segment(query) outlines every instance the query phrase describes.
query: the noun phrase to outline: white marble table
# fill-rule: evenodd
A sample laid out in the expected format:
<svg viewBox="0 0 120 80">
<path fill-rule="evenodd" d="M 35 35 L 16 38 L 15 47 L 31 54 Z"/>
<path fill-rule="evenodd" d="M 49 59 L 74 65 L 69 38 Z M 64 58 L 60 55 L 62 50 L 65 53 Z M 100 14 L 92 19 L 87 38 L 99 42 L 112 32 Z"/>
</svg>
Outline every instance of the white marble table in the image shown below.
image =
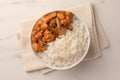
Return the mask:
<svg viewBox="0 0 120 80">
<path fill-rule="evenodd" d="M 42 0 L 0 0 L 0 80 L 120 80 L 120 43 L 119 45 L 120 37 L 120 0 L 68 0 Z M 93 4 L 94 2 L 96 13 L 97 13 L 104 28 L 106 32 L 111 43 L 111 47 L 103 51 L 103 56 L 100 58 L 96 60 L 88 62 L 82 63 L 81 64 L 81 65 L 69 70 L 65 71 L 58 71 L 51 73 L 47 75 L 41 75 L 39 71 L 30 73 L 29 74 L 24 71 L 23 66 L 23 62 L 19 53 L 18 44 L 17 39 L 15 34 L 18 32 L 20 24 L 22 21 L 31 17 L 34 17 L 39 16 L 38 10 L 41 14 L 42 13 L 50 9 L 69 8 L 67 7 L 75 6 L 88 1 L 92 1 Z M 36 12 L 37 14 L 36 16 L 35 16 Z"/>
</svg>

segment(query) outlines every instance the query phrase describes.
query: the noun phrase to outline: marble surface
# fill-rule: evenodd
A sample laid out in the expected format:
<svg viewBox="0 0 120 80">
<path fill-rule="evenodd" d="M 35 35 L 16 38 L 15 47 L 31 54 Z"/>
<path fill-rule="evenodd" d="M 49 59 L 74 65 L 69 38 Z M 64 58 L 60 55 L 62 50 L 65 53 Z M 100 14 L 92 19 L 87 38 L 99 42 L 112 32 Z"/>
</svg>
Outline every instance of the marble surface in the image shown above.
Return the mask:
<svg viewBox="0 0 120 80">
<path fill-rule="evenodd" d="M 0 0 L 0 80 L 120 80 L 120 47 L 119 43 L 120 39 L 120 4 L 120 0 L 72 0 L 46 0 Z M 81 4 L 90 1 L 93 3 L 95 7 L 95 11 L 99 17 L 105 31 L 108 36 L 109 39 L 111 44 L 111 47 L 103 51 L 103 53 L 102 57 L 96 60 L 88 62 L 84 62 L 72 69 L 64 71 L 56 71 L 46 75 L 40 75 L 42 74 L 38 71 L 30 73 L 26 73 L 23 68 L 23 62 L 20 55 L 19 46 L 17 39 L 16 34 L 19 30 L 20 24 L 25 20 L 39 16 L 39 14 L 46 12 L 48 10 L 67 8 Z"/>
</svg>

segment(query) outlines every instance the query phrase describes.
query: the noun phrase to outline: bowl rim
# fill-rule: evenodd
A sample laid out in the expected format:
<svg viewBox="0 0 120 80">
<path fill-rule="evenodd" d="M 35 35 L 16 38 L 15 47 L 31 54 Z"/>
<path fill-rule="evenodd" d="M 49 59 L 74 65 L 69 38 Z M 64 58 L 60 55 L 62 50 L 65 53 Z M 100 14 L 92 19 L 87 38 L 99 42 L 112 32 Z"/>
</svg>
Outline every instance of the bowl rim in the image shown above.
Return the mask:
<svg viewBox="0 0 120 80">
<path fill-rule="evenodd" d="M 87 47 L 85 51 L 79 60 L 69 66 L 65 67 L 56 67 L 49 65 L 40 59 L 39 55 L 38 54 L 33 48 L 33 44 L 31 39 L 33 31 L 33 29 L 35 25 L 42 17 L 41 17 L 35 22 L 31 32 L 30 38 L 32 50 L 35 56 L 39 59 L 40 63 L 41 63 L 47 67 L 52 68 L 50 69 L 60 70 L 64 70 L 72 68 L 79 64 L 85 57 L 87 55 L 90 45 L 90 33 L 88 28 L 86 24 L 75 14 L 75 16 L 79 22 L 80 22 L 84 25 L 86 32 L 88 36 L 87 43 Z M 56 11 L 51 11 L 41 16 L 43 16 L 53 12 L 62 11 L 68 11 L 66 10 L 54 10 Z M 75 12 L 69 11 L 73 13 Z"/>
</svg>

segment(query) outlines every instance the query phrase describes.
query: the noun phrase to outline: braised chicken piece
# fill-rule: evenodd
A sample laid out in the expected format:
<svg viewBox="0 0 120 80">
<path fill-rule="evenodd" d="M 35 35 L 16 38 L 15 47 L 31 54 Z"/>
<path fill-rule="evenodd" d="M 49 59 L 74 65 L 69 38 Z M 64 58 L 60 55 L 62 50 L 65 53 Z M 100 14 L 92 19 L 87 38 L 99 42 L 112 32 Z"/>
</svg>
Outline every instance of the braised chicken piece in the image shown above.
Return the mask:
<svg viewBox="0 0 120 80">
<path fill-rule="evenodd" d="M 51 19 L 50 23 L 49 21 L 49 26 L 55 28 L 56 26 L 56 19 Z"/>
<path fill-rule="evenodd" d="M 69 21 L 66 20 L 68 19 L 64 19 L 60 21 L 61 23 L 61 25 L 66 26 L 68 26 L 69 22 Z"/>
<path fill-rule="evenodd" d="M 34 33 L 33 34 L 31 37 L 32 42 L 38 42 L 38 39 L 42 37 L 43 33 L 42 35 L 43 31 L 39 31 Z"/>
<path fill-rule="evenodd" d="M 31 39 L 33 43 L 37 42 L 37 40 L 34 36 L 33 34 L 31 38 Z"/>
<path fill-rule="evenodd" d="M 31 39 L 33 43 L 33 47 L 36 52 L 42 52 L 46 50 L 47 50 L 47 49 L 49 42 L 51 42 L 55 40 L 55 39 L 59 37 L 59 35 L 64 35 L 68 29 L 69 30 L 71 31 L 73 30 L 73 26 L 71 24 L 73 20 L 74 14 L 70 12 L 66 11 L 55 11 L 57 12 L 53 12 L 48 14 L 44 16 L 39 20 L 38 20 L 33 29 L 34 31 L 31 37 Z"/>
<path fill-rule="evenodd" d="M 42 20 L 39 20 L 35 25 L 33 29 L 33 30 L 38 31 L 40 30 L 40 25 L 43 23 Z"/>
<path fill-rule="evenodd" d="M 46 30 L 43 35 L 44 35 L 43 40 L 43 42 L 50 42 L 54 40 L 55 39 L 55 35 L 51 32 L 52 31 Z"/>
<path fill-rule="evenodd" d="M 45 30 L 49 27 L 48 26 L 45 22 L 41 24 L 40 28 L 41 30 Z"/>
<path fill-rule="evenodd" d="M 56 17 L 56 22 L 58 30 L 60 27 L 61 29 L 61 24 L 59 19 L 57 18 Z"/>
<path fill-rule="evenodd" d="M 41 43 L 35 43 L 33 44 L 33 48 L 34 48 L 36 52 L 42 52 L 47 49 L 47 44 Z"/>
<path fill-rule="evenodd" d="M 38 44 L 39 43 L 43 42 L 42 37 L 43 39 L 43 35 L 41 38 L 40 36 L 37 40 Z"/>
<path fill-rule="evenodd" d="M 34 38 L 39 39 L 37 38 L 42 37 L 42 33 L 43 32 L 39 31 L 35 33 Z"/>
<path fill-rule="evenodd" d="M 39 44 L 38 43 L 34 43 L 33 46 L 33 47 L 37 53 L 39 50 Z"/>
<path fill-rule="evenodd" d="M 63 11 L 57 13 L 57 17 L 61 20 L 65 18 L 65 12 L 61 12 Z"/>
<path fill-rule="evenodd" d="M 48 27 L 48 25 L 44 22 L 41 20 L 39 20 L 36 24 L 33 29 L 36 31 L 43 30 L 47 29 Z"/>
<path fill-rule="evenodd" d="M 74 14 L 70 12 L 66 11 L 65 13 L 67 17 L 68 16 L 71 18 L 75 17 L 74 16 Z"/>
<path fill-rule="evenodd" d="M 39 52 L 42 52 L 46 50 L 48 45 L 45 43 L 39 43 Z"/>
<path fill-rule="evenodd" d="M 74 15 L 70 12 L 65 12 L 66 18 L 61 20 L 62 21 L 60 21 L 62 25 L 67 26 L 71 23 L 72 23 L 73 17 Z"/>
<path fill-rule="evenodd" d="M 48 23 L 51 19 L 56 17 L 57 15 L 57 13 L 55 12 L 48 14 L 44 16 L 43 17 L 43 21 L 46 23 Z"/>
</svg>

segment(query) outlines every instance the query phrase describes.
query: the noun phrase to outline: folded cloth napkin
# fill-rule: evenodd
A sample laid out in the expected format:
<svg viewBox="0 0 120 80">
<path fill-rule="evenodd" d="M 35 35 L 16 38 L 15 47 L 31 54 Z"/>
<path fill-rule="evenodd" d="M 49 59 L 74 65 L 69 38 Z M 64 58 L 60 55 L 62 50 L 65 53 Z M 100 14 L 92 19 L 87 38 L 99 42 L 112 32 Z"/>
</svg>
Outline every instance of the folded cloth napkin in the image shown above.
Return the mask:
<svg viewBox="0 0 120 80">
<path fill-rule="evenodd" d="M 65 9 L 63 10 L 67 10 L 71 11 L 81 19 L 88 27 L 90 34 L 91 39 L 90 46 L 88 53 L 84 59 L 83 61 L 86 61 L 93 60 L 101 56 L 101 50 L 105 49 L 105 48 L 109 47 L 109 42 L 98 19 L 98 18 L 95 14 L 93 10 L 93 6 L 89 3 L 90 4 L 86 4 L 75 7 L 69 9 Z M 20 32 L 18 34 L 18 40 L 20 44 L 20 47 L 21 55 L 23 59 L 25 71 L 29 72 L 33 71 L 40 70 L 42 74 L 45 74 L 49 72 L 54 71 L 54 70 L 47 67 L 40 63 L 39 61 L 34 54 L 31 48 L 31 46 L 30 37 L 32 28 L 36 21 L 36 19 L 31 19 L 33 20 L 29 20 L 21 24 L 23 25 L 20 28 Z"/>
</svg>

